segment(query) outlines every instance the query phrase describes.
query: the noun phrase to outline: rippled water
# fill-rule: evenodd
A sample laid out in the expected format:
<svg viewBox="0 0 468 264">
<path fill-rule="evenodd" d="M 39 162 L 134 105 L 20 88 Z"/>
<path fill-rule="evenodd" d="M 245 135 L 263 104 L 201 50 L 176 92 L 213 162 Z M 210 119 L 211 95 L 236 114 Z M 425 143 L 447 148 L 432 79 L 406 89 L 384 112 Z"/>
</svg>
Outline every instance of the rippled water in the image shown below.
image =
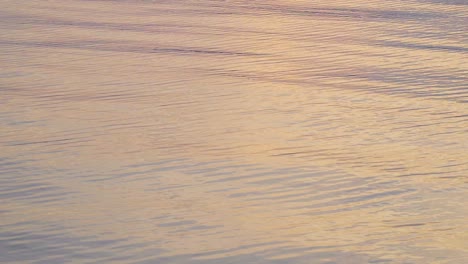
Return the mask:
<svg viewBox="0 0 468 264">
<path fill-rule="evenodd" d="M 3 0 L 0 5 L 0 262 L 37 263 L 313 263 L 468 263 L 468 1 L 462 0 L 245 1 L 145 0 L 96 1 L 90 0 L 30 1 Z"/>
</svg>

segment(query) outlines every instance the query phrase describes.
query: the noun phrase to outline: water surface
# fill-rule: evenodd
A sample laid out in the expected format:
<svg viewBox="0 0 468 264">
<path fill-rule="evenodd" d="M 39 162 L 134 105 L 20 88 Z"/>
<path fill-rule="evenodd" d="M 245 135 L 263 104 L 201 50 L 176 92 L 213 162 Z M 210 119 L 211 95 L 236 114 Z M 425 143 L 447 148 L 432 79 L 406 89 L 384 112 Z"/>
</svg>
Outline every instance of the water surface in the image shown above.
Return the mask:
<svg viewBox="0 0 468 264">
<path fill-rule="evenodd" d="M 153 1 L 135 0 L 115 1 L 71 0 L 49 1 L 23 1 L 3 0 L 0 6 L 0 263 L 434 263 L 466 263 L 468 256 L 468 178 L 468 3 L 462 0 L 242 1 Z"/>
</svg>

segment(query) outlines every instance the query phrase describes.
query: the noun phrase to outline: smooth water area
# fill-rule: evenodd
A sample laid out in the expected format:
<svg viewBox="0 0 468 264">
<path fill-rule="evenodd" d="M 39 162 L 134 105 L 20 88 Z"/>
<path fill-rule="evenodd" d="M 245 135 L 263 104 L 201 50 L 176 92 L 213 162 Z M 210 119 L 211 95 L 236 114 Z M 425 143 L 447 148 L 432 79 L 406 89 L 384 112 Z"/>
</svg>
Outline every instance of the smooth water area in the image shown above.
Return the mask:
<svg viewBox="0 0 468 264">
<path fill-rule="evenodd" d="M 98 1 L 90 0 L 1 0 L 0 9 L 0 263 L 340 263 L 468 263 L 468 2 L 464 0 L 339 0 L 335 1 L 183 0 L 160 1 L 130 0 Z"/>
</svg>

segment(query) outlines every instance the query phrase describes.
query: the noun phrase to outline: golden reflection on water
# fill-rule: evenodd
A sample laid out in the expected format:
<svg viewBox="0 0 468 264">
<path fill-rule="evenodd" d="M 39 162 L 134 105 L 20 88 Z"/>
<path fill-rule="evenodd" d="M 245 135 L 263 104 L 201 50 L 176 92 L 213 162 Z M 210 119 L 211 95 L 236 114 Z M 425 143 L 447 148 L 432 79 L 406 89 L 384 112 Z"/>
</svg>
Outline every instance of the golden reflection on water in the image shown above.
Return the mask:
<svg viewBox="0 0 468 264">
<path fill-rule="evenodd" d="M 467 52 L 466 31 L 459 23 L 467 16 L 467 6 L 434 1 L 337 1 L 332 4 L 327 1 L 274 1 L 270 3 L 239 1 L 183 1 L 167 2 L 137 1 L 31 1 L 19 7 L 15 1 L 5 1 L 0 12 L 2 23 L 0 50 L 2 67 L 0 123 L 1 143 L 0 165 L 1 181 L 0 260 L 22 262 L 75 260 L 79 262 L 165 263 L 359 263 L 378 261 L 389 263 L 462 263 L 467 257 L 466 175 L 468 171 L 467 100 Z"/>
</svg>

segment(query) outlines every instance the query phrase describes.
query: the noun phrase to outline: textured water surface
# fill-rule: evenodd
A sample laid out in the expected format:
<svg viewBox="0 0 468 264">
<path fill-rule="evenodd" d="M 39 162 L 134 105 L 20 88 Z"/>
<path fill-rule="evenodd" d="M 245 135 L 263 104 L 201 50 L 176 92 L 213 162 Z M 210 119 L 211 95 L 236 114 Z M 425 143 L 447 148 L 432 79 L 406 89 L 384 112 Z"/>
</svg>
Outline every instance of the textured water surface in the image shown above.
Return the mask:
<svg viewBox="0 0 468 264">
<path fill-rule="evenodd" d="M 446 0 L 231 1 L 189 0 L 161 1 L 130 0 L 112 1 L 74 0 L 30 1 L 2 0 L 0 10 L 0 263 L 427 263 L 468 263 L 468 1 Z"/>
</svg>

